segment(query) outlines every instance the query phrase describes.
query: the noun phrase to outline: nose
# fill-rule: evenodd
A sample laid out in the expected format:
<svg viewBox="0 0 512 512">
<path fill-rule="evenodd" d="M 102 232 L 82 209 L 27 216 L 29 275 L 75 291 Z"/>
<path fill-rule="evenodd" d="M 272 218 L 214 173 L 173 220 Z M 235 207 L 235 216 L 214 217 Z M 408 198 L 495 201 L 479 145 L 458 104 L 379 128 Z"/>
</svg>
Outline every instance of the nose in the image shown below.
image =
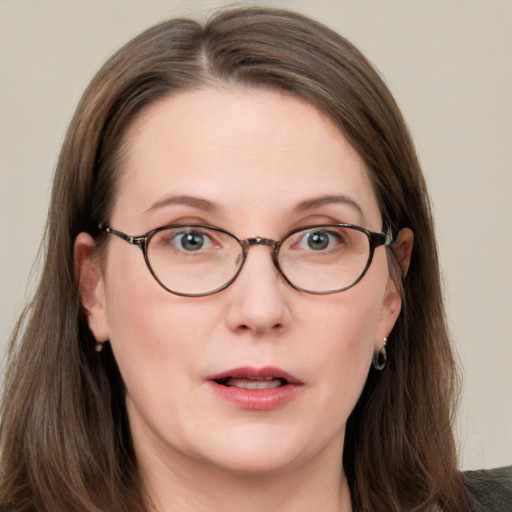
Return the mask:
<svg viewBox="0 0 512 512">
<path fill-rule="evenodd" d="M 289 326 L 290 314 L 286 298 L 289 293 L 297 293 L 287 285 L 274 264 L 271 254 L 271 248 L 261 244 L 255 244 L 248 252 L 246 260 L 242 269 L 235 282 L 226 291 L 230 293 L 230 302 L 227 320 L 230 329 L 240 332 L 250 332 L 255 335 L 275 334 L 283 331 Z"/>
</svg>

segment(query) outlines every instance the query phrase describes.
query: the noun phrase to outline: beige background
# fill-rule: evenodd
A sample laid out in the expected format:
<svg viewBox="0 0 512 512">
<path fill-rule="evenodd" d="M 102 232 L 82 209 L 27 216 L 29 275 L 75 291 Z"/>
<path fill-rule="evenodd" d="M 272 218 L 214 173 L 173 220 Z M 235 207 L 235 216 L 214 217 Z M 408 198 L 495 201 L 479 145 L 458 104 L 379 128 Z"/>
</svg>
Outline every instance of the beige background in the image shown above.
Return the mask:
<svg viewBox="0 0 512 512">
<path fill-rule="evenodd" d="M 330 25 L 356 43 L 383 73 L 409 121 L 432 194 L 438 226 L 450 320 L 457 348 L 465 370 L 465 386 L 460 417 L 461 462 L 464 468 L 488 467 L 512 463 L 512 337 L 509 330 L 512 313 L 511 227 L 512 143 L 512 0 L 376 0 L 370 1 L 286 0 L 252 3 L 279 5 L 307 13 Z M 28 277 L 44 224 L 52 172 L 69 119 L 83 88 L 107 56 L 143 28 L 167 17 L 178 15 L 201 17 L 220 2 L 209 1 L 119 0 L 0 0 L 0 351 L 5 347 L 9 332 L 26 295 L 26 287 L 35 281 Z"/>
</svg>

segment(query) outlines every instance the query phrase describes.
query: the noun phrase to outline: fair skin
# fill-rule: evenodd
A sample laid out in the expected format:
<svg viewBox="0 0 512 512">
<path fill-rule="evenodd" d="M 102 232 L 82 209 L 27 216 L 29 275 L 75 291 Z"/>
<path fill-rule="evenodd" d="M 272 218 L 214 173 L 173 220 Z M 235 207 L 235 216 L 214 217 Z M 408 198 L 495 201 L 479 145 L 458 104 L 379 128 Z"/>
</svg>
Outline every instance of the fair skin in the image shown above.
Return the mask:
<svg viewBox="0 0 512 512">
<path fill-rule="evenodd" d="M 230 287 L 210 297 L 192 298 L 173 295 L 159 286 L 149 272 L 138 248 L 112 236 L 101 267 L 94 258 L 92 237 L 82 232 L 75 243 L 75 258 L 84 307 L 87 311 L 90 328 L 97 340 L 110 342 L 127 389 L 126 403 L 137 457 L 154 511 L 226 511 L 259 512 L 262 508 L 282 512 L 351 511 L 350 494 L 341 466 L 346 421 L 364 386 L 373 353 L 379 350 L 392 328 L 400 311 L 400 298 L 388 272 L 386 248 L 377 248 L 368 274 L 355 286 L 338 294 L 313 295 L 293 290 L 276 271 L 267 246 L 252 247 L 240 276 Z M 109 224 L 133 236 L 170 223 L 199 223 L 223 227 L 242 239 L 257 236 L 278 239 L 294 228 L 313 224 L 345 222 L 362 225 L 374 231 L 382 231 L 382 219 L 364 163 L 335 126 L 310 105 L 298 99 L 272 91 L 208 88 L 172 96 L 147 109 L 129 130 L 120 186 Z M 208 376 L 236 367 L 278 367 L 300 379 L 300 391 L 284 404 L 268 410 L 249 410 L 225 400 L 213 391 Z M 357 204 L 332 200 L 297 210 L 299 203 L 335 194 L 342 195 Z M 412 240 L 397 247 L 403 270 L 407 270 Z M 205 200 L 212 208 L 204 209 L 204 203 L 165 199 L 185 196 Z"/>
</svg>

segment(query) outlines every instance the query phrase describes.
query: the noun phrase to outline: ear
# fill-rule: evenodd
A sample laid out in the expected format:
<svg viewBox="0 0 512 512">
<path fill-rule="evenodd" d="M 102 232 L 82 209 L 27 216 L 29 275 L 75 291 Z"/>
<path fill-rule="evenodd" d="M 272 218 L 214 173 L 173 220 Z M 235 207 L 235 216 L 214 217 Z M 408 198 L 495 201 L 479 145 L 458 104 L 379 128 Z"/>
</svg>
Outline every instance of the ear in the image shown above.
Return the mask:
<svg viewBox="0 0 512 512">
<path fill-rule="evenodd" d="M 106 300 L 103 275 L 96 257 L 94 253 L 94 240 L 88 233 L 80 233 L 75 240 L 74 249 L 74 273 L 75 281 L 78 287 L 81 302 L 87 314 L 88 324 L 91 331 L 98 342 L 103 342 L 109 340 L 109 335 L 106 306 Z"/>
<path fill-rule="evenodd" d="M 382 305 L 378 330 L 375 342 L 375 351 L 380 350 L 384 342 L 383 339 L 388 337 L 396 322 L 400 313 L 402 304 L 401 295 L 396 283 L 390 275 L 387 285 Z M 404 227 L 398 234 L 395 240 L 391 245 L 391 249 L 401 268 L 403 278 L 407 275 L 409 269 L 414 239 L 414 235 L 411 229 Z"/>
<path fill-rule="evenodd" d="M 407 275 L 410 263 L 414 239 L 414 234 L 410 228 L 403 228 L 398 234 L 395 240 L 391 245 L 391 249 L 402 270 L 402 276 L 404 277 Z"/>
<path fill-rule="evenodd" d="M 376 334 L 375 344 L 374 348 L 376 352 L 380 350 L 384 343 L 383 339 L 388 337 L 396 322 L 401 310 L 402 300 L 396 284 L 393 279 L 389 276 L 381 308 L 378 327 Z"/>
</svg>

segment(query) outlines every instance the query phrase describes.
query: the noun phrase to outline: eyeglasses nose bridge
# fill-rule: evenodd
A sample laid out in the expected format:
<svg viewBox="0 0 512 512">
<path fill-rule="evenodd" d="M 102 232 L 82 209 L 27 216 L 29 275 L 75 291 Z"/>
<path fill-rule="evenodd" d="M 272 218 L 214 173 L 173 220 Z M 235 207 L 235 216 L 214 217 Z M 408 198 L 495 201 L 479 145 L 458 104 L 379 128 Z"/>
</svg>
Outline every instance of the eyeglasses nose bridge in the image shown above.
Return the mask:
<svg viewBox="0 0 512 512">
<path fill-rule="evenodd" d="M 244 245 L 248 248 L 255 245 L 263 245 L 269 247 L 273 250 L 275 250 L 279 242 L 276 241 L 271 239 L 260 237 L 252 237 L 254 238 L 249 238 L 244 241 Z"/>
<path fill-rule="evenodd" d="M 274 265 L 277 269 L 279 273 L 282 273 L 277 258 L 278 253 L 280 245 L 280 242 L 272 239 L 261 237 L 251 237 L 240 242 L 243 248 L 243 256 L 244 264 L 248 253 L 249 248 L 253 246 L 265 246 L 271 248 L 271 254 Z"/>
</svg>

